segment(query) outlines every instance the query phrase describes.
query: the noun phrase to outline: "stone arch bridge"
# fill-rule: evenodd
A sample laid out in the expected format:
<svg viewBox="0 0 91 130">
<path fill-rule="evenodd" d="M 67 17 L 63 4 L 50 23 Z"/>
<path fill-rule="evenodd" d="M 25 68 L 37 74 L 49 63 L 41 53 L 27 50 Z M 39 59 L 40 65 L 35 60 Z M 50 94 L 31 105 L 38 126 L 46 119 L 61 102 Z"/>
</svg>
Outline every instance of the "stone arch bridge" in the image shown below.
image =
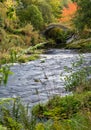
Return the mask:
<svg viewBox="0 0 91 130">
<path fill-rule="evenodd" d="M 64 32 L 69 31 L 69 33 L 66 39 L 66 43 L 68 43 L 72 42 L 75 38 L 76 37 L 74 31 L 73 33 L 72 29 L 66 26 L 59 23 L 55 23 L 48 25 L 42 32 L 42 34 L 46 36 L 47 39 L 48 37 L 48 33 L 51 29 L 55 28 L 59 28 L 63 30 Z M 72 31 L 72 32 L 71 33 L 71 31 Z M 61 39 L 60 40 L 61 42 Z"/>
<path fill-rule="evenodd" d="M 64 31 L 70 30 L 71 29 L 61 24 L 55 23 L 56 24 L 51 24 L 46 27 L 45 30 L 42 31 L 42 34 L 45 35 L 46 35 L 47 32 L 54 28 L 60 28 Z"/>
</svg>

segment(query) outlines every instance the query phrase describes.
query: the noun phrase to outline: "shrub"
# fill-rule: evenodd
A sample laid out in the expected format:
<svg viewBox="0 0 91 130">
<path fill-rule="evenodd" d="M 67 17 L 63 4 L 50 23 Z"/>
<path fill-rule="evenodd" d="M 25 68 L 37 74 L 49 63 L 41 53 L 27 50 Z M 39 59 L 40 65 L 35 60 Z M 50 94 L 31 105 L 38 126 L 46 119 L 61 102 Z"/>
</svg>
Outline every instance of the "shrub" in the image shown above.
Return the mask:
<svg viewBox="0 0 91 130">
<path fill-rule="evenodd" d="M 45 120 L 51 119 L 54 120 L 62 120 L 72 118 L 75 114 L 80 112 L 82 109 L 83 111 L 87 109 L 90 110 L 91 110 L 91 105 L 90 107 L 91 101 L 91 92 L 86 92 L 82 94 L 77 94 L 69 96 L 63 97 L 54 97 L 48 101 L 49 102 L 44 105 L 41 105 L 35 106 L 33 110 L 33 114 L 34 114 L 36 118 L 46 121 Z"/>
<path fill-rule="evenodd" d="M 8 99 L 1 99 L 0 102 L 0 124 L 4 125 L 5 126 L 9 129 L 20 130 L 24 129 L 25 130 L 34 130 L 35 126 L 35 120 L 32 115 L 30 117 L 29 112 L 28 106 L 26 106 L 23 104 L 22 103 L 19 98 L 13 99 L 15 98 L 10 99 L 12 98 Z"/>
<path fill-rule="evenodd" d="M 90 84 L 91 82 L 88 78 L 91 74 L 91 67 L 89 66 L 84 65 L 86 64 L 86 62 L 82 56 L 80 56 L 77 62 L 73 63 L 72 62 L 72 67 L 70 68 L 66 67 L 64 68 L 66 72 L 67 71 L 69 74 L 70 75 L 66 75 L 64 79 L 65 81 L 64 80 L 65 87 L 67 91 L 79 92 L 79 93 L 86 90 L 91 90 Z"/>
<path fill-rule="evenodd" d="M 45 123 L 46 122 L 42 123 L 38 123 L 36 127 L 37 129 L 42 127 L 43 130 L 87 130 L 85 129 L 90 130 L 91 128 L 91 120 L 90 115 L 91 117 L 91 112 L 89 111 L 87 112 L 82 112 L 78 113 L 73 117 L 72 118 L 60 121 L 61 120 L 58 121 L 54 120 L 56 121 L 49 120 Z"/>
<path fill-rule="evenodd" d="M 0 130 L 7 130 L 7 128 L 6 128 L 1 125 L 0 126 Z"/>
<path fill-rule="evenodd" d="M 9 75 L 13 73 L 10 71 L 10 67 L 8 66 L 4 66 L 0 68 L 0 84 L 3 82 L 6 86 L 8 79 Z"/>
</svg>

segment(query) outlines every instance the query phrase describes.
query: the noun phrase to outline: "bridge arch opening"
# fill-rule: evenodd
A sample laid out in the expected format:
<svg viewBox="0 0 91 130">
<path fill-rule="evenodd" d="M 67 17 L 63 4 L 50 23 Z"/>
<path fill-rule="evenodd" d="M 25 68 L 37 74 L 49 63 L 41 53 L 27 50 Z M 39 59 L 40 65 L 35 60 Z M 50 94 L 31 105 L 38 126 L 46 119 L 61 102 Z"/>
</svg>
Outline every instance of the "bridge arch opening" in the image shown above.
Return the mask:
<svg viewBox="0 0 91 130">
<path fill-rule="evenodd" d="M 72 33 L 70 29 L 62 25 L 58 24 L 54 24 L 47 26 L 45 30 L 44 29 L 43 34 L 46 38 L 47 39 L 53 39 L 54 40 L 56 44 L 61 44 L 64 43 L 62 44 L 66 43 L 66 42 L 68 38 L 68 37 L 72 35 Z"/>
<path fill-rule="evenodd" d="M 51 27 L 46 29 L 44 33 L 44 34 L 47 40 L 48 39 L 53 39 L 54 40 L 56 44 L 65 43 L 66 41 L 66 35 L 67 31 L 62 29 L 62 28 L 57 26 L 53 26 Z"/>
</svg>

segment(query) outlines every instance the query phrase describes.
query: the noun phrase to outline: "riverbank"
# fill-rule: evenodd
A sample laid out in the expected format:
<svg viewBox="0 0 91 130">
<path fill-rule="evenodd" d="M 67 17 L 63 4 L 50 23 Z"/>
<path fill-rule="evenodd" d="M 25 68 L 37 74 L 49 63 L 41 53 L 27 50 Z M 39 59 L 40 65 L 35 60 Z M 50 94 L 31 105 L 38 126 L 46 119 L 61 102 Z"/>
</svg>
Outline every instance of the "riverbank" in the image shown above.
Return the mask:
<svg viewBox="0 0 91 130">
<path fill-rule="evenodd" d="M 81 39 L 68 44 L 67 44 L 65 48 L 68 49 L 75 49 L 79 51 L 80 52 L 85 52 L 83 53 L 87 52 L 91 52 L 91 38 L 87 38 L 89 39 Z"/>
<path fill-rule="evenodd" d="M 21 50 L 16 50 L 18 51 L 14 50 L 8 53 L 0 53 L 0 64 L 3 65 L 1 64 L 15 63 L 13 62 L 18 63 L 25 63 L 31 61 L 36 60 L 40 58 L 40 54 L 44 53 L 44 49 L 39 49 L 27 51 L 27 49 L 19 49 Z"/>
<path fill-rule="evenodd" d="M 0 55 L 0 64 L 6 64 L 10 63 L 14 62 L 12 63 L 17 62 L 15 63 L 19 62 L 17 63 L 23 63 L 35 60 L 39 58 L 40 57 L 40 53 L 42 53 L 42 50 L 39 50 L 39 52 L 37 51 L 33 52 L 35 53 L 28 54 L 24 54 L 21 56 L 17 58 L 16 59 L 16 54 L 15 56 L 13 52 L 13 56 L 12 58 L 11 54 L 5 53 Z"/>
<path fill-rule="evenodd" d="M 36 60 L 40 58 L 40 54 L 42 54 L 46 52 L 44 51 L 48 51 L 46 50 L 54 46 L 54 42 L 51 40 L 49 40 L 35 45 L 33 46 L 31 46 L 27 48 L 28 47 L 24 48 L 25 47 L 21 48 L 19 47 L 11 49 L 10 51 L 2 53 L 0 53 L 0 64 L 15 63 L 13 62 L 24 63 L 31 61 Z"/>
<path fill-rule="evenodd" d="M 91 52 L 91 40 L 90 38 L 88 39 L 82 39 L 74 41 L 70 43 L 65 44 L 67 43 L 61 44 L 63 43 L 57 44 L 53 42 L 55 41 L 51 40 L 47 41 L 36 45 L 35 46 L 31 46 L 27 48 L 21 48 L 17 47 L 13 49 L 12 48 L 10 52 L 8 52 L 0 53 L 0 64 L 4 64 L 12 62 L 16 62 L 23 63 L 38 59 L 40 58 L 40 54 L 42 54 L 46 52 L 47 50 L 52 48 L 57 49 L 61 49 L 63 48 L 68 49 L 72 49 L 78 51 L 80 53 L 84 53 Z"/>
<path fill-rule="evenodd" d="M 91 99 L 91 91 L 87 92 L 82 92 L 82 94 L 75 94 L 72 96 L 67 96 L 62 98 L 60 97 L 55 97 L 47 102 L 46 104 L 40 104 L 33 109 L 33 115 L 35 115 L 35 118 L 39 119 L 39 123 L 37 123 L 36 130 L 41 130 L 39 129 L 47 130 L 45 129 L 52 130 L 75 130 L 73 129 L 80 130 L 90 130 L 91 128 L 91 103 L 90 105 Z"/>
</svg>

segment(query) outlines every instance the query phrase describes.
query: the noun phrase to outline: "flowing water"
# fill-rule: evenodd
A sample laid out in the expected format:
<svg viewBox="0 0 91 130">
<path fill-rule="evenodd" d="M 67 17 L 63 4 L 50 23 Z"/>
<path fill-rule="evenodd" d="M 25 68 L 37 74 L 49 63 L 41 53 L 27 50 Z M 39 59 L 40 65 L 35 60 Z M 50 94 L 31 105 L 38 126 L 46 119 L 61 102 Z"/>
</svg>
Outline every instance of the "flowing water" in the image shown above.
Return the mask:
<svg viewBox="0 0 91 130">
<path fill-rule="evenodd" d="M 69 93 L 66 92 L 64 88 L 64 82 L 59 78 L 61 78 L 60 74 L 63 73 L 63 75 L 65 75 L 64 66 L 66 66 L 71 67 L 71 63 L 75 61 L 76 61 L 77 56 L 79 56 L 80 55 L 76 52 L 72 50 L 56 49 L 49 49 L 46 54 L 41 55 L 41 59 L 34 61 L 33 61 L 26 63 L 21 64 L 17 64 L 11 67 L 11 70 L 15 73 L 9 77 L 9 80 L 6 87 L 5 86 L 1 86 L 0 89 L 0 98 L 13 97 L 17 97 L 15 96 L 21 97 L 21 98 L 25 103 L 29 103 L 30 107 L 31 107 L 36 104 L 42 102 L 42 103 L 47 101 L 48 99 L 54 95 L 57 95 L 64 96 Z M 83 54 L 89 65 L 90 63 L 91 53 L 87 53 Z"/>
</svg>

